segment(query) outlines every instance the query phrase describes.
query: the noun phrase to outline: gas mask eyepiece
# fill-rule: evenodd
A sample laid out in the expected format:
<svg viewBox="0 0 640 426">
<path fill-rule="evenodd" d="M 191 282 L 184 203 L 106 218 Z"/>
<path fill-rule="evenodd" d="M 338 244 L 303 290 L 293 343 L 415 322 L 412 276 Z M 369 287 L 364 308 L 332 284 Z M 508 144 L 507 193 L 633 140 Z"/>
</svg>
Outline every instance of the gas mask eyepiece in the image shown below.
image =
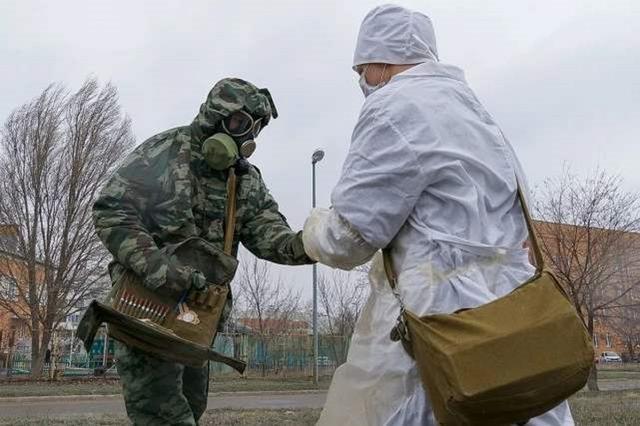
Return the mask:
<svg viewBox="0 0 640 426">
<path fill-rule="evenodd" d="M 240 155 L 244 158 L 250 157 L 256 149 L 255 139 L 261 131 L 262 125 L 262 117 L 256 120 L 247 112 L 241 110 L 233 113 L 222 121 L 222 129 L 235 140 L 238 144 Z"/>
</svg>

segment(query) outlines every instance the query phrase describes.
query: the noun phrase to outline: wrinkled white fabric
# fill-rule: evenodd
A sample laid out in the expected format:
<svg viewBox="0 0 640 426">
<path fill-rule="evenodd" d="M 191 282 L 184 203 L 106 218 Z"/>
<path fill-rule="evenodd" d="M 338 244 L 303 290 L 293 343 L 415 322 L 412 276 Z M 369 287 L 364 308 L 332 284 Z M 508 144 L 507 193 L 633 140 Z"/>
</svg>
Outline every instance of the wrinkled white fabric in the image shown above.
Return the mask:
<svg viewBox="0 0 640 426">
<path fill-rule="evenodd" d="M 396 5 L 382 5 L 371 10 L 365 17 L 361 25 L 356 44 L 353 62 L 353 67 L 364 64 L 375 63 L 397 64 L 401 65 L 422 63 L 426 61 L 438 61 L 438 55 L 434 29 L 430 18 L 423 14 Z"/>
<path fill-rule="evenodd" d="M 369 275 L 370 294 L 356 326 L 346 361 L 335 373 L 318 425 L 324 426 L 341 425 L 386 425 L 437 425 L 414 362 L 406 353 L 399 342 L 391 342 L 389 336 L 399 312 L 399 306 L 387 283 L 381 255 L 376 253 Z M 450 244 L 436 244 L 430 253 L 419 251 L 424 257 L 422 262 L 416 262 L 414 267 L 400 270 L 399 281 L 399 293 L 408 308 L 419 315 L 455 311 L 463 307 L 479 306 L 506 294 L 530 277 L 534 270 L 528 263 L 528 250 L 518 249 L 507 252 L 486 250 L 483 256 L 478 249 L 472 253 Z M 361 261 L 376 252 L 376 248 L 367 244 L 333 209 L 315 209 L 305 223 L 303 235 L 306 250 L 311 257 L 332 267 L 355 267 Z M 554 409 L 530 421 L 526 426 L 574 426 L 568 404 L 564 402 Z M 404 231 L 393 243 L 394 264 L 398 253 L 408 253 L 416 250 Z M 358 262 L 354 262 L 349 252 L 357 253 Z M 325 240 L 323 231 L 332 235 Z"/>
<path fill-rule="evenodd" d="M 396 76 L 385 86 L 367 98 L 352 137 L 352 142 L 340 179 L 332 194 L 333 209 L 315 209 L 305 224 L 303 235 L 305 248 L 310 256 L 329 266 L 349 269 L 367 260 L 380 248 L 391 245 L 394 267 L 399 276 L 399 292 L 407 307 L 417 314 L 450 313 L 459 309 L 479 306 L 507 294 L 531 276 L 533 271 L 523 244 L 527 237 L 526 226 L 517 196 L 516 174 L 523 184 L 524 178 L 514 153 L 498 127 L 467 86 L 459 68 L 432 62 L 426 62 Z M 336 371 L 319 425 L 435 425 L 414 361 L 406 355 L 400 343 L 390 341 L 389 334 L 399 313 L 399 304 L 392 294 L 386 280 L 380 255 L 375 255 L 370 274 L 371 293 L 358 321 L 345 364 Z M 529 426 L 574 425 L 568 404 L 564 402 L 546 414 L 530 421 Z"/>
<path fill-rule="evenodd" d="M 303 242 L 306 236 L 323 235 L 322 239 L 314 239 L 305 246 L 305 250 L 310 257 L 324 264 L 330 264 L 335 268 L 350 270 L 367 262 L 373 255 L 378 250 L 368 244 L 333 211 L 329 209 L 315 209 L 305 224 L 306 233 L 303 233 Z"/>
</svg>

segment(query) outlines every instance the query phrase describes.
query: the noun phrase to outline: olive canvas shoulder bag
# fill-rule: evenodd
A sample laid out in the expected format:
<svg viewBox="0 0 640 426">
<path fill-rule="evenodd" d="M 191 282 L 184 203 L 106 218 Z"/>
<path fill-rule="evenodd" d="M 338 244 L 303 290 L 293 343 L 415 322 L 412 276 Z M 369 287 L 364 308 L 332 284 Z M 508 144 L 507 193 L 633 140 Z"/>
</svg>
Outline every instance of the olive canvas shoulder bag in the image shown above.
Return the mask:
<svg viewBox="0 0 640 426">
<path fill-rule="evenodd" d="M 542 414 L 554 407 L 585 385 L 594 361 L 594 352 L 587 329 L 554 274 L 546 268 L 539 244 L 524 197 L 519 187 L 518 194 L 527 225 L 537 268 L 534 276 L 507 295 L 479 307 L 461 310 L 456 313 L 419 316 L 406 309 L 397 290 L 398 280 L 393 270 L 389 248 L 383 251 L 385 271 L 391 287 L 402 307 L 398 323 L 392 333 L 392 339 L 401 339 L 405 348 L 416 361 L 422 382 L 429 394 L 436 418 L 440 425 L 492 425 L 525 424 L 527 420 Z"/>
</svg>

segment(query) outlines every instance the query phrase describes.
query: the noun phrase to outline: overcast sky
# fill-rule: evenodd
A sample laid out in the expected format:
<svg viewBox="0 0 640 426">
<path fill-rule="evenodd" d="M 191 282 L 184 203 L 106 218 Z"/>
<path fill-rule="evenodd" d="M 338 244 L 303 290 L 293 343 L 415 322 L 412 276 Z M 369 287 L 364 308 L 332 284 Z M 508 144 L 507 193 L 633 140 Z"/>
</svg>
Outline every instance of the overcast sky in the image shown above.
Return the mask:
<svg viewBox="0 0 640 426">
<path fill-rule="evenodd" d="M 359 25 L 366 12 L 382 2 L 366 1 L 158 1 L 112 0 L 108 2 L 0 0 L 0 120 L 4 121 L 12 109 L 32 98 L 52 82 L 62 82 L 75 90 L 90 74 L 118 86 L 122 108 L 131 116 L 138 143 L 164 129 L 190 123 L 212 85 L 222 77 L 237 76 L 271 90 L 280 114 L 260 136 L 252 161 L 261 168 L 266 181 L 293 228 L 301 228 L 310 208 L 310 156 L 315 147 L 325 148 L 326 159 L 318 165 L 318 203 L 327 207 L 330 193 L 337 179 L 363 98 L 350 64 Z M 464 68 L 469 83 L 509 137 L 533 185 L 560 172 L 564 162 L 581 174 L 597 166 L 622 176 L 628 189 L 640 190 L 639 158 L 640 104 L 640 1 L 630 0 L 487 0 L 402 1 L 397 3 L 427 13 L 434 21 L 441 60 Z M 276 270 L 307 295 L 311 286 L 310 267 Z"/>
</svg>

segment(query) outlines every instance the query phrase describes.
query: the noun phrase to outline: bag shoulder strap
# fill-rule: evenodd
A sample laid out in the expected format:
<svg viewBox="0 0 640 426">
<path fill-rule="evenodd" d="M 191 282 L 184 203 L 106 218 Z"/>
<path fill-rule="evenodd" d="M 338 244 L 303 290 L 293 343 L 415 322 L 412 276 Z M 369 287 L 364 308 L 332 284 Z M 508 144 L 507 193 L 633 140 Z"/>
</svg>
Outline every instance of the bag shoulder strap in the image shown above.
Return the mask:
<svg viewBox="0 0 640 426">
<path fill-rule="evenodd" d="M 536 268 L 537 274 L 541 272 L 545 269 L 544 258 L 541 251 L 539 242 L 530 214 L 525 198 L 522 192 L 521 185 L 517 181 L 517 191 L 518 197 L 520 202 L 527 227 L 532 250 L 533 250 L 535 260 L 536 264 Z"/>
<path fill-rule="evenodd" d="M 390 247 L 387 247 L 382 250 L 383 256 L 383 261 L 385 273 L 388 281 L 392 290 L 395 290 L 397 285 L 397 277 L 393 268 L 392 260 L 391 255 L 391 251 Z"/>
<path fill-rule="evenodd" d="M 230 167 L 227 182 L 227 199 L 225 220 L 226 224 L 224 238 L 224 253 L 231 256 L 232 252 L 235 231 L 236 215 L 236 199 L 237 177 L 234 168 Z"/>
<path fill-rule="evenodd" d="M 539 243 L 526 202 L 519 183 L 517 181 L 517 194 L 520 202 L 527 227 L 531 244 L 535 259 L 536 265 L 536 274 L 542 272 L 545 268 L 543 255 L 542 254 Z M 382 250 L 383 254 L 383 262 L 386 276 L 392 290 L 395 290 L 397 285 L 397 276 L 393 268 L 390 247 L 387 247 Z"/>
</svg>

